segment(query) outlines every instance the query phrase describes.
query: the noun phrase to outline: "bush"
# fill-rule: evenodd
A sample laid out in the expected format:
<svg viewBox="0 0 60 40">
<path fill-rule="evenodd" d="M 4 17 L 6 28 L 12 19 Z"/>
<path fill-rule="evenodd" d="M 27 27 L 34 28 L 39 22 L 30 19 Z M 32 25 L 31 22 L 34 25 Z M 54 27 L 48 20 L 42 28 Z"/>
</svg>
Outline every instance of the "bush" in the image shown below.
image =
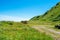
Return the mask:
<svg viewBox="0 0 60 40">
<path fill-rule="evenodd" d="M 12 21 L 1 21 L 1 24 L 0 25 L 3 24 L 13 25 L 14 22 Z"/>
<path fill-rule="evenodd" d="M 21 23 L 25 24 L 29 23 L 26 21 L 21 21 Z"/>
<path fill-rule="evenodd" d="M 56 28 L 60 29 L 60 25 L 55 25 L 55 29 Z"/>
<path fill-rule="evenodd" d="M 9 25 L 13 25 L 13 23 L 8 23 Z"/>
</svg>

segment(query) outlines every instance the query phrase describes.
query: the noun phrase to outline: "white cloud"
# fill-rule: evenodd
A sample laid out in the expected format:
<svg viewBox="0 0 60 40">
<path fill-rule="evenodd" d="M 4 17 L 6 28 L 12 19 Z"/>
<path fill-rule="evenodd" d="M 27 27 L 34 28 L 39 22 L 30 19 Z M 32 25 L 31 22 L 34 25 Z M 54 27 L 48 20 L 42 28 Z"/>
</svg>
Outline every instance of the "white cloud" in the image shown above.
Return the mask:
<svg viewBox="0 0 60 40">
<path fill-rule="evenodd" d="M 17 21 L 18 22 L 19 21 L 26 20 L 26 18 L 21 18 L 17 16 L 10 16 L 4 15 L 0 15 L 0 21 Z"/>
</svg>

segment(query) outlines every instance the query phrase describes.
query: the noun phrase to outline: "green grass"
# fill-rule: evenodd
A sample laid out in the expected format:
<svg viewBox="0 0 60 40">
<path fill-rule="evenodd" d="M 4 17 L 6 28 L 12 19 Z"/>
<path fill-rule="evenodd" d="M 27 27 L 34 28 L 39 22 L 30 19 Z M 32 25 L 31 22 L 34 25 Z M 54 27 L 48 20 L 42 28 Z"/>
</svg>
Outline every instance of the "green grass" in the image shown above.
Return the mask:
<svg viewBox="0 0 60 40">
<path fill-rule="evenodd" d="M 53 38 L 49 35 L 44 34 L 46 33 L 41 33 L 38 31 L 32 28 L 27 25 L 26 25 L 19 23 L 13 23 L 13 25 L 8 24 L 10 23 L 6 23 L 2 22 L 4 23 L 0 23 L 0 40 L 53 40 Z"/>
<path fill-rule="evenodd" d="M 52 9 L 46 10 L 48 11 L 43 14 L 44 15 L 39 15 L 34 17 L 29 20 L 32 21 L 30 20 L 35 21 L 43 22 L 41 21 L 50 22 L 60 22 L 60 3 L 59 1 L 56 5 L 51 8 Z"/>
</svg>

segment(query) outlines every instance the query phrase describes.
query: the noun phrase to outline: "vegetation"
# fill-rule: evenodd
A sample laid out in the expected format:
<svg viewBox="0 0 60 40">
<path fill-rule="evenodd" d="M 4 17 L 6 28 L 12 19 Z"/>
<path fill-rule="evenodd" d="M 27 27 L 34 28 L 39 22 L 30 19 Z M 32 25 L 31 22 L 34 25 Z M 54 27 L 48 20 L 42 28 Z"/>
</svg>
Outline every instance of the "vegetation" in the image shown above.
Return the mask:
<svg viewBox="0 0 60 40">
<path fill-rule="evenodd" d="M 56 5 L 49 10 L 44 15 L 39 15 L 32 18 L 29 21 L 21 21 L 21 22 L 0 21 L 0 40 L 53 40 L 53 38 L 50 35 L 47 35 L 45 33 L 42 33 L 30 27 L 32 25 L 50 25 L 51 26 L 51 28 L 53 27 L 51 25 L 57 25 L 57 24 L 60 24 L 60 2 L 56 4 Z M 57 28 L 58 27 L 60 29 L 60 26 L 55 26 Z M 49 26 L 48 27 L 50 28 Z M 54 26 L 53 26 L 54 27 Z"/>
<path fill-rule="evenodd" d="M 26 24 L 24 24 L 17 22 L 11 22 L 7 21 L 4 21 L 0 22 L 0 40 L 53 40 L 53 38 L 49 35 L 44 34 L 46 33 L 41 33 L 38 31 L 30 27 Z M 11 24 L 12 24 L 12 25 L 11 26 Z"/>
<path fill-rule="evenodd" d="M 60 24 L 60 2 L 57 3 L 57 4 L 45 13 L 44 14 L 40 16 L 41 15 L 33 17 L 30 21 L 35 21 L 45 23 L 52 23 L 50 24 L 54 23 L 58 22 L 56 23 Z M 37 23 L 36 22 L 36 24 L 37 24 Z"/>
<path fill-rule="evenodd" d="M 55 25 L 55 29 L 56 28 L 60 29 L 60 25 Z"/>
<path fill-rule="evenodd" d="M 21 21 L 21 23 L 26 24 L 28 24 L 28 21 Z"/>
</svg>

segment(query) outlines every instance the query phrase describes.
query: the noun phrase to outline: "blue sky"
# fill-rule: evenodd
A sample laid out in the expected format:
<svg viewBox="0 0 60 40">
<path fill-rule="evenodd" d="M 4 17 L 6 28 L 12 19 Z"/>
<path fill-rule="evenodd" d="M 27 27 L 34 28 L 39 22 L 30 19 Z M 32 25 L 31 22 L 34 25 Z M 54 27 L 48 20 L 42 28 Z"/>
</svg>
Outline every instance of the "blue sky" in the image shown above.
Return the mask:
<svg viewBox="0 0 60 40">
<path fill-rule="evenodd" d="M 60 2 L 60 0 L 0 0 L 0 20 L 11 21 L 15 21 L 28 20 L 33 17 L 35 16 L 44 14 L 47 10 L 52 9 L 50 8 L 56 5 L 56 3 Z"/>
</svg>

